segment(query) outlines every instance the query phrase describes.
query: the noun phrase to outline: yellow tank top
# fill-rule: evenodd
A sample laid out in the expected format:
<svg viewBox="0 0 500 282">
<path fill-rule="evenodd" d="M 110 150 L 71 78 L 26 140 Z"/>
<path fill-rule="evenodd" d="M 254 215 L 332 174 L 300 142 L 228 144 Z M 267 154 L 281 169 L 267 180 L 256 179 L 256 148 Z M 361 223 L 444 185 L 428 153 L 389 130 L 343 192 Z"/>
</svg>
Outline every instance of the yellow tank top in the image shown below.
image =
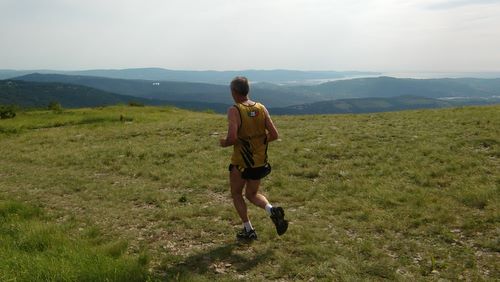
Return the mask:
<svg viewBox="0 0 500 282">
<path fill-rule="evenodd" d="M 248 106 L 241 104 L 233 105 L 238 109 L 241 120 L 241 124 L 238 130 L 238 141 L 234 146 L 233 154 L 231 160 L 231 164 L 239 166 L 240 168 L 259 167 L 264 166 L 267 162 L 267 145 L 268 147 L 265 120 L 265 113 L 263 105 L 259 103 L 254 103 L 256 104 Z"/>
</svg>

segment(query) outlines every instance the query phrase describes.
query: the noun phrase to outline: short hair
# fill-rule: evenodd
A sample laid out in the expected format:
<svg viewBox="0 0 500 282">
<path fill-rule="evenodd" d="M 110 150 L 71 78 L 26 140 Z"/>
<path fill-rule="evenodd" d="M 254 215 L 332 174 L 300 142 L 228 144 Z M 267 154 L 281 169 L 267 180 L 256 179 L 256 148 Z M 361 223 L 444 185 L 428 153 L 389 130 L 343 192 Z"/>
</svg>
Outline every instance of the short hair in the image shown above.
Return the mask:
<svg viewBox="0 0 500 282">
<path fill-rule="evenodd" d="M 249 83 L 247 78 L 242 76 L 236 76 L 232 81 L 230 85 L 230 87 L 232 91 L 244 96 L 248 95 L 249 91 Z"/>
</svg>

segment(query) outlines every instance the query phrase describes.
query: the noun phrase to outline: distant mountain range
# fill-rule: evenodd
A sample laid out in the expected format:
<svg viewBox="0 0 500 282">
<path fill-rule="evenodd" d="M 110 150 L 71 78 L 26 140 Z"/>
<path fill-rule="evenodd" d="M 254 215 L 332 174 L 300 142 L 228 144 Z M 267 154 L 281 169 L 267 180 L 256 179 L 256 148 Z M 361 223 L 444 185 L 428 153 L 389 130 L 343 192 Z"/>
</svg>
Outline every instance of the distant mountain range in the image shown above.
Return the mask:
<svg viewBox="0 0 500 282">
<path fill-rule="evenodd" d="M 230 71 L 191 71 L 173 70 L 158 68 L 136 68 L 132 69 L 100 69 L 94 70 L 72 71 L 38 70 L 25 70 L 21 71 L 13 70 L 0 70 L 0 79 L 9 79 L 33 73 L 91 76 L 121 79 L 148 80 L 166 81 L 189 82 L 207 83 L 228 85 L 231 80 L 236 76 L 241 75 L 246 76 L 255 82 L 273 82 L 271 83 L 304 82 L 310 80 L 337 79 L 364 76 L 369 76 L 380 75 L 380 73 L 374 72 L 346 71 L 307 71 L 285 70 L 252 70 Z"/>
<path fill-rule="evenodd" d="M 275 114 L 354 113 L 388 111 L 407 109 L 443 107 L 476 104 L 500 103 L 500 79 L 478 79 L 470 78 L 448 79 L 400 79 L 388 77 L 372 77 L 333 81 L 315 85 L 283 85 L 267 82 L 251 83 L 251 99 L 264 103 Z M 90 107 L 135 101 L 147 105 L 173 105 L 178 107 L 199 110 L 209 109 L 223 114 L 232 103 L 228 85 L 187 82 L 110 78 L 78 75 L 45 74 L 35 73 L 0 82 L 0 104 L 16 104 L 27 107 L 45 106 L 52 100 L 58 101 L 65 107 Z"/>
<path fill-rule="evenodd" d="M 118 79 L 88 76 L 76 76 L 53 74 L 31 74 L 15 78 L 16 80 L 20 80 L 38 82 L 55 82 L 87 86 L 109 92 L 116 93 L 150 99 L 155 99 L 171 101 L 198 102 L 208 103 L 231 104 L 233 103 L 228 85 L 222 85 L 201 83 L 183 82 Z M 252 98 L 260 101 L 272 107 L 287 106 L 317 101 L 324 100 L 321 96 L 313 95 L 308 95 L 307 92 L 301 91 L 294 92 L 285 87 L 276 86 L 274 87 L 252 87 Z"/>
</svg>

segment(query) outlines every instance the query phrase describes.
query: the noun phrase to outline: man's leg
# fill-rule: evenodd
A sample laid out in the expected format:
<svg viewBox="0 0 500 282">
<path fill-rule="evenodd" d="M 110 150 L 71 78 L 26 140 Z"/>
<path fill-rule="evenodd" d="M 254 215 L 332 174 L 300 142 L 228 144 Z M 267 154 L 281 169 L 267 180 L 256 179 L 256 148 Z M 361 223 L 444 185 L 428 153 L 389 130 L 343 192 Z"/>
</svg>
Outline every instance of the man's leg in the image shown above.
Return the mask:
<svg viewBox="0 0 500 282">
<path fill-rule="evenodd" d="M 243 197 L 243 189 L 247 180 L 242 179 L 240 171 L 235 167 L 233 167 L 230 173 L 230 183 L 231 193 L 233 201 L 235 208 L 243 223 L 249 221 L 247 211 L 247 207 Z"/>
<path fill-rule="evenodd" d="M 247 199 L 255 205 L 260 207 L 264 209 L 269 203 L 265 196 L 259 193 L 258 192 L 260 184 L 260 180 L 247 180 L 247 183 L 245 191 L 245 195 Z"/>
<path fill-rule="evenodd" d="M 282 235 L 287 231 L 288 225 L 288 221 L 284 219 L 284 212 L 283 208 L 279 207 L 272 207 L 269 203 L 265 196 L 257 192 L 260 184 L 260 180 L 247 180 L 246 188 L 245 193 L 246 198 L 256 205 L 264 209 L 269 213 L 272 220 L 275 225 L 278 235 Z"/>
<path fill-rule="evenodd" d="M 243 197 L 243 189 L 246 183 L 246 180 L 242 179 L 241 174 L 235 166 L 230 173 L 230 180 L 231 192 L 233 200 L 233 203 L 243 223 L 244 228 L 243 231 L 237 234 L 237 239 L 252 240 L 257 240 L 257 235 L 250 222 L 248 217 L 247 208 L 245 201 Z"/>
</svg>

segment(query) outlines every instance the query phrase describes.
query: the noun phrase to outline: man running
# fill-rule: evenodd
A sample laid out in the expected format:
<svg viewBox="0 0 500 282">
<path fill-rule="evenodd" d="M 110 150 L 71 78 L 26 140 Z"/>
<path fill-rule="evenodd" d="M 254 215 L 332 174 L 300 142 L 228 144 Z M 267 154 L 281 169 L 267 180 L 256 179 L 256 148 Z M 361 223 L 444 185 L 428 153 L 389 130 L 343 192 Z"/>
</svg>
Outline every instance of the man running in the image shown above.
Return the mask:
<svg viewBox="0 0 500 282">
<path fill-rule="evenodd" d="M 284 234 L 288 227 L 288 221 L 284 219 L 284 212 L 282 207 L 273 207 L 268 201 L 265 196 L 259 193 L 260 180 L 271 172 L 271 167 L 268 162 L 267 153 L 268 143 L 278 139 L 278 132 L 265 106 L 259 103 L 252 101 L 248 98 L 249 86 L 247 78 L 243 77 L 235 77 L 230 84 L 231 92 L 235 105 L 228 109 L 228 131 L 226 139 L 220 139 L 220 147 L 234 146 L 233 153 L 229 167 L 229 174 L 231 193 L 234 205 L 243 223 L 244 229 L 236 235 L 238 239 L 255 240 L 257 235 L 248 217 L 247 208 L 243 195 L 243 189 L 245 189 L 245 196 L 251 203 L 266 210 L 276 227 L 278 235 Z"/>
</svg>

